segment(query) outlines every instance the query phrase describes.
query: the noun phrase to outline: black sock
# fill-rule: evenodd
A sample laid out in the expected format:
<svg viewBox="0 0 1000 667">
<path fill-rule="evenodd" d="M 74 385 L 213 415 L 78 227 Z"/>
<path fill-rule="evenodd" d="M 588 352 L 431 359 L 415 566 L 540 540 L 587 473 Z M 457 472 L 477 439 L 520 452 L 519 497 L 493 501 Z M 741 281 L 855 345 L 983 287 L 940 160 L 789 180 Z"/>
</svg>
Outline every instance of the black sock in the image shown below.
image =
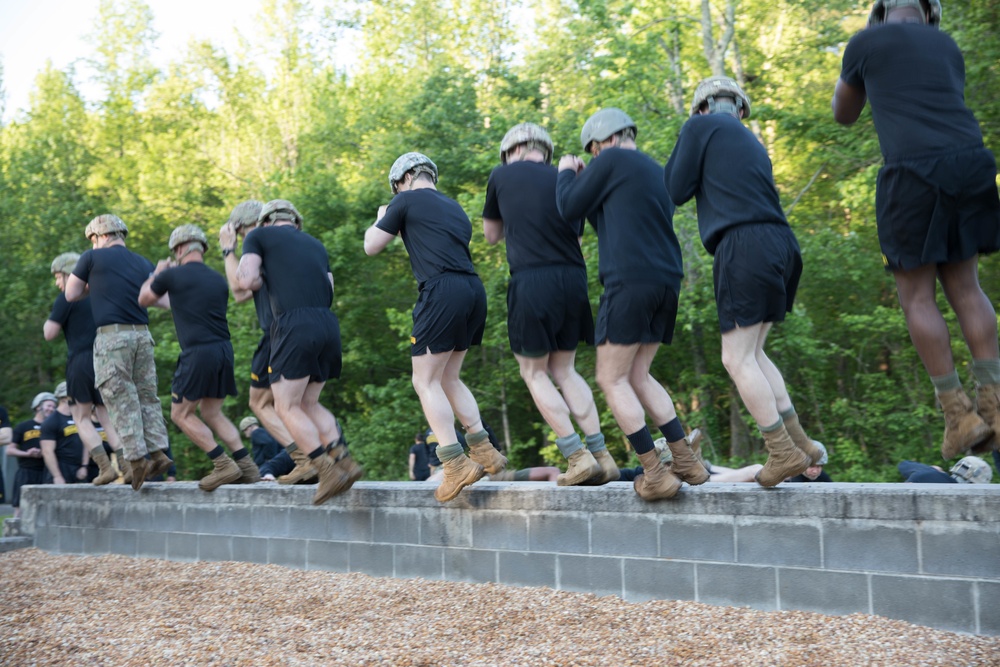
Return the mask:
<svg viewBox="0 0 1000 667">
<path fill-rule="evenodd" d="M 214 460 L 221 456 L 225 454 L 224 450 L 221 446 L 217 445 L 214 449 L 207 453 L 208 457 L 212 460 Z"/>
<path fill-rule="evenodd" d="M 651 435 L 647 427 L 643 426 L 640 430 L 626 436 L 637 455 L 641 455 L 654 450 L 655 448 Z"/>
<path fill-rule="evenodd" d="M 308 454 L 308 458 L 315 460 L 327 454 L 326 447 L 320 446 Z"/>
<path fill-rule="evenodd" d="M 666 439 L 668 443 L 677 442 L 685 438 L 685 432 L 678 417 L 676 417 L 672 420 L 664 425 L 659 426 L 659 429 Z"/>
<path fill-rule="evenodd" d="M 232 454 L 232 460 L 236 461 L 240 460 L 248 456 L 250 454 L 246 448 L 241 449 L 236 451 Z"/>
</svg>

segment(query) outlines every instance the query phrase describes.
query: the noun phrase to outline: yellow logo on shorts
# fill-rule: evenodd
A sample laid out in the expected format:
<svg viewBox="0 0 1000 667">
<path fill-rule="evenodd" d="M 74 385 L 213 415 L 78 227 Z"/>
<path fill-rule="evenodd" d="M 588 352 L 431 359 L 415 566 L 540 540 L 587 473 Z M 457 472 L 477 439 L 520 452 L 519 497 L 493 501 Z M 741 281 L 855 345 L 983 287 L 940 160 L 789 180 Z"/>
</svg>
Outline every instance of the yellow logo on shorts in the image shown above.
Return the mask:
<svg viewBox="0 0 1000 667">
<path fill-rule="evenodd" d="M 272 373 L 273 372 L 271 367 L 269 365 L 268 367 L 268 373 Z"/>
<path fill-rule="evenodd" d="M 416 344 L 416 338 L 413 336 L 411 336 L 410 339 L 410 343 L 414 345 Z"/>
<path fill-rule="evenodd" d="M 885 254 L 882 254 L 882 258 L 883 264 L 884 266 L 888 266 L 888 259 Z"/>
<path fill-rule="evenodd" d="M 251 373 L 251 379 L 254 381 L 258 381 L 259 379 L 258 375 L 252 372 Z"/>
</svg>

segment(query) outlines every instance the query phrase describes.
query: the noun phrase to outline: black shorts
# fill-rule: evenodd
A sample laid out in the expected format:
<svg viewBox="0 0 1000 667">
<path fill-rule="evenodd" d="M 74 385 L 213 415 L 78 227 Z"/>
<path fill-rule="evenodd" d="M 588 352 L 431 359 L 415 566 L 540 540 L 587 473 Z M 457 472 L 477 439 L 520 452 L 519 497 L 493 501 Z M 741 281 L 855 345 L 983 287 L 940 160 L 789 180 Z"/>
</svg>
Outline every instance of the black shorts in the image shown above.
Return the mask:
<svg viewBox="0 0 1000 667">
<path fill-rule="evenodd" d="M 433 353 L 468 350 L 471 345 L 479 345 L 483 337 L 487 312 L 486 293 L 480 278 L 475 274 L 444 273 L 428 281 L 424 284 L 412 313 L 413 325 L 411 336 L 411 356 L 420 356 L 428 352 Z"/>
<path fill-rule="evenodd" d="M 672 286 L 659 284 L 608 282 L 600 299 L 596 328 L 596 341 L 598 345 L 609 343 L 624 345 L 658 343 L 669 344 L 672 339 L 678 308 L 678 293 Z"/>
<path fill-rule="evenodd" d="M 507 293 L 508 317 L 508 336 L 512 352 L 527 357 L 540 357 L 551 352 L 575 350 L 580 341 L 593 346 L 594 338 L 593 316 L 589 299 L 586 270 L 582 267 L 554 266 L 520 271 L 511 275 Z"/>
<path fill-rule="evenodd" d="M 252 359 L 251 370 L 251 379 L 250 386 L 256 388 L 270 388 L 270 379 L 268 370 L 270 362 L 271 343 L 270 332 L 267 332 L 260 340 Z"/>
<path fill-rule="evenodd" d="M 271 354 L 269 364 L 270 383 L 275 383 L 281 379 L 294 380 L 308 377 L 310 382 L 325 382 L 332 378 L 339 378 L 342 366 L 342 357 L 339 321 L 331 310 L 316 307 L 291 310 L 275 318 L 271 330 Z"/>
<path fill-rule="evenodd" d="M 45 477 L 47 473 L 47 468 L 36 469 L 32 468 L 20 468 L 19 466 L 15 476 L 12 491 L 11 505 L 16 508 L 20 505 L 21 487 L 25 485 L 40 485 L 45 483 Z"/>
<path fill-rule="evenodd" d="M 78 403 L 91 403 L 97 405 L 103 405 L 103 400 L 95 385 L 95 376 L 92 349 L 75 354 L 67 360 L 66 372 L 67 392 L 68 396 Z"/>
<path fill-rule="evenodd" d="M 718 318 L 721 332 L 725 333 L 736 328 L 761 323 L 783 321 L 786 313 L 791 311 L 802 270 L 802 262 L 798 244 L 790 227 L 783 224 L 753 223 L 738 226 L 727 231 L 716 248 L 713 265 L 713 271 Z"/>
<path fill-rule="evenodd" d="M 962 262 L 979 254 L 987 254 L 1000 250 L 1000 203 L 996 183 L 996 165 L 992 152 L 982 147 L 925 159 L 900 161 L 884 165 L 879 171 L 876 194 L 876 209 L 878 236 L 886 270 L 911 270 L 922 266 Z"/>
<path fill-rule="evenodd" d="M 237 395 L 234 371 L 234 358 L 232 346 L 228 340 L 196 346 L 183 350 L 178 360 L 171 388 L 173 403 L 181 403 L 183 399 L 197 401 L 206 398 L 223 398 Z"/>
</svg>

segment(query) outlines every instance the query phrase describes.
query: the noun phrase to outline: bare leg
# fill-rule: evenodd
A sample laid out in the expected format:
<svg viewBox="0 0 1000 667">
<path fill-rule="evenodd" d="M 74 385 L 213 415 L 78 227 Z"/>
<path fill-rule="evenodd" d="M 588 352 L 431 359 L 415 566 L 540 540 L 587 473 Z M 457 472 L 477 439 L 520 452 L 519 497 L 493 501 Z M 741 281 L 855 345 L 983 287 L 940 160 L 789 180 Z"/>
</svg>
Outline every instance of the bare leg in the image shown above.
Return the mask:
<svg viewBox="0 0 1000 667">
<path fill-rule="evenodd" d="M 1000 354 L 998 350 L 998 335 L 996 313 L 990 301 L 981 288 L 978 277 L 978 256 L 960 263 L 940 265 L 938 269 L 938 276 L 945 294 L 958 319 L 965 339 L 974 359 L 996 359 Z"/>
<path fill-rule="evenodd" d="M 549 354 L 549 371 L 553 379 L 558 386 L 573 418 L 586 435 L 598 434 L 601 429 L 599 417 L 591 388 L 586 381 L 575 369 L 575 351 L 557 351 Z"/>
<path fill-rule="evenodd" d="M 210 398 L 205 398 L 200 401 L 200 409 L 201 417 L 209 427 L 233 453 L 244 449 L 241 437 L 236 427 L 221 411 L 224 399 Z"/>
<path fill-rule="evenodd" d="M 938 307 L 935 298 L 937 268 L 933 265 L 927 265 L 910 271 L 899 270 L 893 273 L 896 283 L 899 300 L 905 316 L 911 339 L 917 352 L 930 376 L 938 377 L 950 374 L 955 371 L 950 344 L 950 336 L 947 325 Z"/>
<path fill-rule="evenodd" d="M 515 354 L 515 358 L 518 362 L 521 376 L 529 390 L 536 406 L 545 421 L 558 437 L 563 438 L 572 435 L 574 431 L 570 416 L 570 409 L 563 397 L 556 388 L 549 376 L 549 367 L 550 363 L 549 354 L 542 357 L 527 357 Z"/>
<path fill-rule="evenodd" d="M 758 342 L 764 329 L 763 322 L 745 327 L 738 327 L 722 335 L 722 359 L 725 367 L 736 385 L 742 399 L 748 410 L 758 424 L 764 428 L 780 421 L 775 396 L 767 377 L 758 363 L 756 353 Z"/>
<path fill-rule="evenodd" d="M 755 360 L 766 378 L 774 396 L 779 413 L 785 412 L 791 409 L 792 403 L 787 388 L 780 371 L 769 358 L 764 351 L 765 342 L 773 324 L 768 322 L 761 325 L 761 330 L 759 334 L 755 351 Z"/>
<path fill-rule="evenodd" d="M 627 434 L 635 433 L 646 425 L 642 404 L 629 380 L 633 362 L 640 349 L 640 345 L 621 345 L 610 343 L 605 343 L 597 347 L 597 366 L 596 371 L 597 381 L 620 428 Z"/>
<path fill-rule="evenodd" d="M 321 443 L 328 444 L 336 442 L 340 436 L 339 427 L 332 413 L 318 402 L 325 383 L 319 382 L 312 382 L 307 385 L 303 398 L 302 408 L 309 416 L 319 432 Z"/>
<path fill-rule="evenodd" d="M 95 408 L 99 421 L 102 425 L 106 434 L 108 443 L 112 450 L 116 452 L 120 451 L 122 447 L 120 439 L 108 412 L 107 408 L 103 405 L 96 405 Z"/>
<path fill-rule="evenodd" d="M 308 377 L 293 380 L 289 380 L 282 377 L 279 381 L 272 383 L 271 387 L 273 394 L 276 413 L 287 429 L 299 448 L 306 454 L 310 454 L 323 445 L 320 432 L 307 413 L 302 407 L 303 400 L 309 383 Z"/>
<path fill-rule="evenodd" d="M 467 432 L 471 434 L 484 430 L 477 401 L 471 392 L 459 377 L 467 350 L 463 351 L 453 351 L 447 361 L 441 377 L 441 386 L 455 414 Z"/>
<path fill-rule="evenodd" d="M 207 454 L 215 449 L 217 445 L 211 430 L 197 415 L 196 411 L 200 402 L 183 399 L 181 403 L 171 403 L 171 419 L 192 442 Z"/>
<path fill-rule="evenodd" d="M 249 406 L 262 425 L 275 440 L 283 446 L 288 446 L 293 440 L 291 435 L 277 414 L 274 404 L 274 397 L 271 388 L 250 387 L 249 396 Z"/>
<path fill-rule="evenodd" d="M 91 421 L 92 403 L 82 403 L 78 402 L 70 405 L 71 414 L 78 430 L 78 434 L 85 447 L 86 451 L 90 452 L 96 448 L 104 445 L 101 437 Z"/>
<path fill-rule="evenodd" d="M 629 381 L 646 412 L 655 420 L 656 425 L 666 424 L 676 418 L 676 410 L 672 400 L 665 388 L 654 378 L 650 374 L 649 370 L 660 345 L 659 343 L 648 343 L 640 345 L 632 365 L 629 377 Z"/>
<path fill-rule="evenodd" d="M 412 384 L 420 400 L 425 417 L 431 429 L 437 437 L 440 445 L 456 444 L 458 440 L 454 425 L 455 416 L 448 397 L 442 387 L 442 377 L 452 352 L 434 354 L 429 353 L 411 358 L 412 366 Z"/>
</svg>

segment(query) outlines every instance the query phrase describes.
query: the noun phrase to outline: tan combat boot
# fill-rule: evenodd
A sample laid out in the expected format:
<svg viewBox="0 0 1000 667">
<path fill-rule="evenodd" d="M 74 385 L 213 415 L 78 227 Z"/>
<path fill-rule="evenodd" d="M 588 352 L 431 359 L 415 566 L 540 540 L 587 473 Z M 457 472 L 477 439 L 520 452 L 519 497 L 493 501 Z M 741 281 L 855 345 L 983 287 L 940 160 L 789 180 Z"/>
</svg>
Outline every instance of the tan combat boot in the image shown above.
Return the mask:
<svg viewBox="0 0 1000 667">
<path fill-rule="evenodd" d="M 1000 449 L 1000 440 L 995 436 L 1000 433 L 1000 385 L 994 384 L 990 385 L 976 385 L 976 409 L 979 416 L 993 428 L 994 436 L 972 447 L 972 453 L 981 455 L 987 453 L 992 449 Z"/>
<path fill-rule="evenodd" d="M 600 467 L 600 471 L 596 475 L 581 483 L 581 485 L 591 486 L 592 485 L 603 485 L 609 482 L 620 480 L 620 471 L 614 459 L 607 449 L 603 449 L 593 454 L 594 459 Z"/>
<path fill-rule="evenodd" d="M 644 473 L 636 477 L 633 483 L 635 492 L 644 500 L 649 501 L 671 498 L 677 494 L 683 484 L 660 459 L 660 452 L 654 449 L 638 457 L 643 466 Z"/>
<path fill-rule="evenodd" d="M 945 429 L 943 441 L 941 447 L 941 454 L 945 460 L 950 460 L 974 446 L 989 440 L 993 433 L 991 426 L 976 412 L 971 401 L 963 389 L 959 388 L 937 394 L 945 416 Z"/>
<path fill-rule="evenodd" d="M 343 491 L 347 490 L 364 475 L 364 469 L 353 459 L 346 445 L 341 444 L 335 446 L 329 451 L 328 455 L 340 471 L 345 475 L 346 481 L 346 485 Z"/>
<path fill-rule="evenodd" d="M 312 502 L 315 505 L 319 505 L 331 498 L 347 490 L 350 486 L 348 478 L 329 455 L 321 455 L 315 459 L 311 459 L 313 465 L 317 472 L 318 478 L 317 490 Z"/>
<path fill-rule="evenodd" d="M 795 445 L 791 437 L 783 425 L 776 430 L 762 434 L 769 454 L 764 467 L 756 474 L 755 479 L 762 487 L 773 487 L 790 477 L 801 474 L 811 465 L 812 459 Z"/>
<path fill-rule="evenodd" d="M 492 475 L 498 473 L 506 467 L 507 461 L 506 457 L 496 450 L 488 439 L 484 440 L 475 444 L 470 444 L 469 458 L 482 466 L 486 474 Z"/>
<path fill-rule="evenodd" d="M 782 420 L 786 430 L 796 446 L 810 457 L 811 463 L 815 465 L 821 460 L 824 452 L 815 446 L 802 427 L 797 413 L 782 417 Z"/>
<path fill-rule="evenodd" d="M 455 498 L 463 488 L 474 483 L 483 477 L 485 473 L 483 466 L 468 457 L 464 453 L 452 459 L 442 462 L 442 467 L 444 474 L 444 478 L 433 494 L 439 502 L 446 502 Z M 493 449 L 487 440 L 486 445 Z"/>
<path fill-rule="evenodd" d="M 261 479 L 258 467 L 249 455 L 235 461 L 241 473 L 238 483 L 243 484 L 253 484 L 260 481 Z"/>
<path fill-rule="evenodd" d="M 279 476 L 277 480 L 280 484 L 296 484 L 300 482 L 315 482 L 317 477 L 316 469 L 313 466 L 310 458 L 303 452 L 297 448 L 290 452 L 290 456 L 296 465 L 292 471 L 285 475 Z"/>
<path fill-rule="evenodd" d="M 688 436 L 680 441 L 667 443 L 673 458 L 670 466 L 673 473 L 683 481 L 691 485 L 700 485 L 709 480 L 709 474 L 706 467 L 691 445 L 689 439 L 699 443 L 698 453 L 700 453 L 700 443 L 701 437 L 700 430 L 696 429 Z"/>
<path fill-rule="evenodd" d="M 166 474 L 173 462 L 166 454 L 163 450 L 158 450 L 150 453 L 151 460 L 146 475 L 148 479 L 162 474 Z"/>
<path fill-rule="evenodd" d="M 132 477 L 131 472 L 131 468 L 128 462 L 125 458 L 123 449 L 114 452 L 115 463 L 122 478 L 122 483 L 130 485 Z"/>
<path fill-rule="evenodd" d="M 557 486 L 570 486 L 582 484 L 588 480 L 602 474 L 602 468 L 590 451 L 584 447 L 572 453 L 568 458 L 568 467 L 566 472 L 558 474 L 557 481 Z"/>
<path fill-rule="evenodd" d="M 118 474 L 112 465 L 102 445 L 99 445 L 90 451 L 90 458 L 99 466 L 99 475 L 91 482 L 95 486 L 102 486 L 108 484 L 116 479 Z"/>
<path fill-rule="evenodd" d="M 142 486 L 145 480 L 147 471 L 147 459 L 143 457 L 136 460 L 129 460 L 127 464 L 129 466 L 131 473 L 131 478 L 130 483 L 133 490 L 139 490 Z"/>
<path fill-rule="evenodd" d="M 213 471 L 200 480 L 198 485 L 201 490 L 208 492 L 213 491 L 223 484 L 229 484 L 237 482 L 242 477 L 242 472 L 240 468 L 228 455 L 222 454 L 213 460 Z"/>
</svg>

